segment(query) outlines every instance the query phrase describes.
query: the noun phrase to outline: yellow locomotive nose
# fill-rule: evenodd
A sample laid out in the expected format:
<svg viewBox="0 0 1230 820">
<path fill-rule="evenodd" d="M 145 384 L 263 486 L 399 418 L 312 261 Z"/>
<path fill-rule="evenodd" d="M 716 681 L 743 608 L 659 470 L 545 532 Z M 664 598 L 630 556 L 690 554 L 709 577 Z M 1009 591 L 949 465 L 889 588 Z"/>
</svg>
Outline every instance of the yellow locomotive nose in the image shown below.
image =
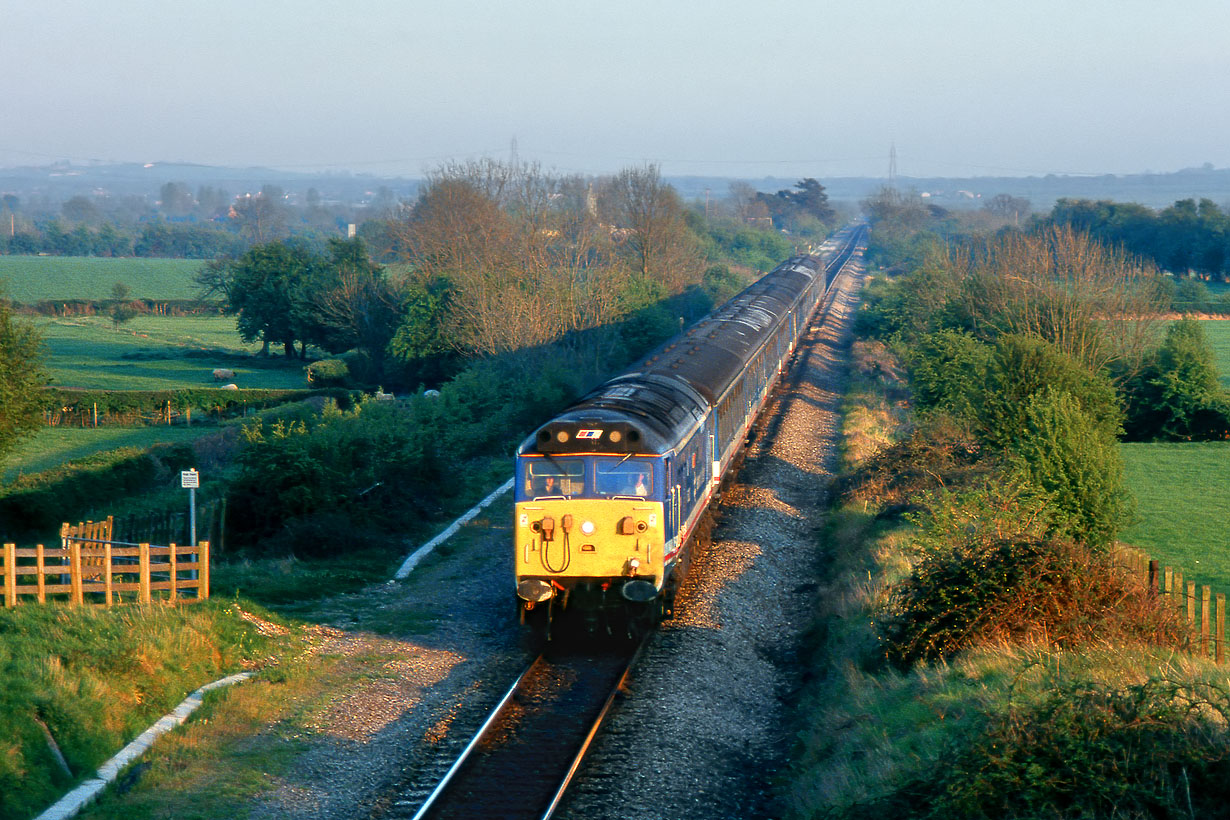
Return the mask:
<svg viewBox="0 0 1230 820">
<path fill-rule="evenodd" d="M 663 580 L 664 534 L 662 504 L 653 502 L 605 499 L 539 499 L 517 505 L 517 594 L 522 600 L 540 602 L 578 582 L 639 580 L 657 592 Z"/>
</svg>

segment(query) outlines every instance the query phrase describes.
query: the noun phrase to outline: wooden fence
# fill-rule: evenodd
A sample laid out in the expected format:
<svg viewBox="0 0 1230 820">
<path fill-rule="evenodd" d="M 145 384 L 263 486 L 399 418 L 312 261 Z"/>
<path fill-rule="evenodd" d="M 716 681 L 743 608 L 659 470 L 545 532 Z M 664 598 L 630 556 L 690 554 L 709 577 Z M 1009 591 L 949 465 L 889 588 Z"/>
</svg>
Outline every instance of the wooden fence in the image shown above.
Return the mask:
<svg viewBox="0 0 1230 820">
<path fill-rule="evenodd" d="M 111 522 L 87 522 L 75 526 L 63 524 L 60 548 L 49 549 L 40 544 L 32 548 L 19 548 L 11 542 L 3 545 L 3 594 L 5 607 L 14 607 L 22 596 L 33 596 L 40 604 L 51 600 L 66 600 L 73 604 L 96 603 L 109 606 L 118 602 L 151 603 L 156 592 L 170 602 L 205 600 L 209 597 L 209 542 L 201 541 L 197 546 L 157 545 L 113 541 L 110 536 Z"/>
<path fill-rule="evenodd" d="M 1226 631 L 1226 596 L 1222 593 L 1213 593 L 1208 585 L 1198 585 L 1193 581 L 1184 579 L 1183 571 L 1179 568 L 1161 565 L 1142 551 L 1120 545 L 1114 554 L 1119 561 L 1145 579 L 1151 592 L 1175 609 L 1188 626 L 1188 633 L 1181 648 L 1199 657 L 1210 658 L 1219 664 L 1225 663 Z"/>
</svg>

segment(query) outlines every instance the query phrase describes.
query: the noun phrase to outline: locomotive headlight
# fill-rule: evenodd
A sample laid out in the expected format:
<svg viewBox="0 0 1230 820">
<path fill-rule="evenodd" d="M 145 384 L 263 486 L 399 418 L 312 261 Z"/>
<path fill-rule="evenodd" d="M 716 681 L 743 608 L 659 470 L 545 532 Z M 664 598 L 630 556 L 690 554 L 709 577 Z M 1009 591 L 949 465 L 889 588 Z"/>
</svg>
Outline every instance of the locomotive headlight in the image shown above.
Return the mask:
<svg viewBox="0 0 1230 820">
<path fill-rule="evenodd" d="M 595 530 L 595 526 L 593 522 L 586 520 L 581 525 L 581 530 L 584 534 L 588 535 L 592 535 Z"/>
</svg>

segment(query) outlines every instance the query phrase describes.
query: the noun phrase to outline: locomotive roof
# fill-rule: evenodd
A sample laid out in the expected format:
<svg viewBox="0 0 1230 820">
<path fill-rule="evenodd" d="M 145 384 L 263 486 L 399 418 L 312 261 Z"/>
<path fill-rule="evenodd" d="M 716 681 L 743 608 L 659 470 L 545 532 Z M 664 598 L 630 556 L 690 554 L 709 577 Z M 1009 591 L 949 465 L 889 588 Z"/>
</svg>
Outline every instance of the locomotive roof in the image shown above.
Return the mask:
<svg viewBox="0 0 1230 820">
<path fill-rule="evenodd" d="M 743 370 L 754 353 L 771 334 L 804 291 L 825 270 L 817 257 L 800 256 L 783 263 L 680 335 L 673 338 L 624 373 L 593 390 L 530 437 L 518 451 L 660 452 L 678 441 L 702 418 Z M 609 437 L 610 431 L 617 431 L 613 442 Z"/>
</svg>

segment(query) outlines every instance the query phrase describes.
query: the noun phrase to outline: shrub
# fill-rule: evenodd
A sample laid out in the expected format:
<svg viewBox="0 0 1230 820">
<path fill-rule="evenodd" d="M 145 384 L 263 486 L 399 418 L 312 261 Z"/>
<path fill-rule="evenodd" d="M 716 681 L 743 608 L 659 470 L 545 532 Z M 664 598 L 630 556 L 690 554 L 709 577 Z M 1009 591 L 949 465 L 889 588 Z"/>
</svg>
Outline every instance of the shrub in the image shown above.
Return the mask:
<svg viewBox="0 0 1230 820">
<path fill-rule="evenodd" d="M 1130 517 L 1133 501 L 1124 484 L 1124 469 L 1116 440 L 1096 424 L 1070 394 L 1047 387 L 1027 399 L 1021 411 L 1021 428 L 1009 443 L 1008 452 L 1014 464 L 1032 484 L 1044 491 L 1057 514 L 1051 535 L 1075 539 L 1096 547 L 1110 545 L 1119 529 Z"/>
<path fill-rule="evenodd" d="M 999 486 L 991 485 L 964 493 L 942 493 L 929 499 L 929 511 L 917 517 L 924 529 L 914 544 L 919 555 L 908 577 L 893 586 L 875 622 L 888 659 L 905 669 L 920 661 L 942 659 L 970 646 L 1007 641 L 1037 641 L 1068 649 L 1100 641 L 1175 640 L 1180 632 L 1173 612 L 1158 605 L 1140 580 L 1115 566 L 1109 555 L 1072 541 L 1044 537 L 1055 525 L 1045 497 L 1020 480 Z"/>
<path fill-rule="evenodd" d="M 977 408 L 982 399 L 993 348 L 965 331 L 945 329 L 922 336 L 909 357 L 910 373 L 915 401 L 920 408 L 944 410 L 962 418 L 975 419 Z"/>
<path fill-rule="evenodd" d="M 1221 387 L 1214 357 L 1201 324 L 1194 319 L 1186 318 L 1170 326 L 1160 348 L 1148 356 L 1140 372 L 1125 384 L 1124 391 L 1127 402 L 1126 436 L 1132 440 L 1220 440 L 1230 436 L 1230 398 Z"/>
<path fill-rule="evenodd" d="M 345 361 L 338 359 L 326 359 L 311 363 L 306 367 L 308 383 L 314 387 L 335 386 L 346 386 L 350 375 L 350 369 Z"/>
<path fill-rule="evenodd" d="M 1026 405 L 1033 395 L 1045 389 L 1067 393 L 1098 429 L 1113 437 L 1121 432 L 1122 414 L 1114 388 L 1105 373 L 1094 373 L 1047 342 L 1033 337 L 1008 334 L 998 337 L 988 368 L 985 389 L 978 403 L 978 418 L 983 438 L 996 446 L 1007 448 L 1024 435 Z"/>
<path fill-rule="evenodd" d="M 1055 684 L 1035 703 L 1015 705 L 1002 714 L 988 717 L 981 732 L 944 753 L 935 769 L 905 785 L 875 808 L 901 807 L 892 816 L 1008 820 L 1045 817 L 1096 818 L 1180 818 L 1221 816 L 1230 797 L 1230 738 L 1230 695 L 1222 685 L 1181 683 L 1157 678 L 1116 688 L 1083 681 Z M 874 807 L 863 805 L 849 816 L 869 816 Z"/>
</svg>

